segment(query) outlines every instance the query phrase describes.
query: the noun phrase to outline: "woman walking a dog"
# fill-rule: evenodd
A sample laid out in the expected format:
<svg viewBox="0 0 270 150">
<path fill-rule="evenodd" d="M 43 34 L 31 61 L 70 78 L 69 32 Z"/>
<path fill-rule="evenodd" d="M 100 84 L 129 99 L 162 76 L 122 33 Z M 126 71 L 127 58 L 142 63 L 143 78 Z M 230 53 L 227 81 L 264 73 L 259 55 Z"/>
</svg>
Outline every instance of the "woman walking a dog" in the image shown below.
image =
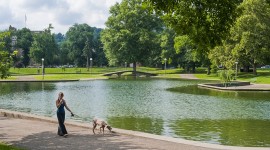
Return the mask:
<svg viewBox="0 0 270 150">
<path fill-rule="evenodd" d="M 65 118 L 65 111 L 64 107 L 66 107 L 66 108 L 71 114 L 71 116 L 74 116 L 73 112 L 69 109 L 67 105 L 65 100 L 63 99 L 64 95 L 61 91 L 58 96 L 58 99 L 56 100 L 57 114 L 58 121 L 59 125 L 58 130 L 58 135 L 66 137 L 68 136 L 68 134 L 64 124 Z"/>
</svg>

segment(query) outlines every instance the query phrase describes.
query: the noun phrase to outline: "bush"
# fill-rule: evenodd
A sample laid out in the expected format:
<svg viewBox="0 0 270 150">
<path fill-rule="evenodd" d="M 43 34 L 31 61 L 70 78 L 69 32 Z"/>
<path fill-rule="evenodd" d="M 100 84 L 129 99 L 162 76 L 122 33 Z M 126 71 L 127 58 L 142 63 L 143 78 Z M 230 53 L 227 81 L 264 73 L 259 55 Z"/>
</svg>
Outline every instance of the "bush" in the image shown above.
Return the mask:
<svg viewBox="0 0 270 150">
<path fill-rule="evenodd" d="M 233 75 L 234 71 L 232 70 L 219 70 L 218 73 L 219 77 L 221 80 L 224 86 L 226 87 L 231 84 L 232 78 L 233 80 Z"/>
</svg>

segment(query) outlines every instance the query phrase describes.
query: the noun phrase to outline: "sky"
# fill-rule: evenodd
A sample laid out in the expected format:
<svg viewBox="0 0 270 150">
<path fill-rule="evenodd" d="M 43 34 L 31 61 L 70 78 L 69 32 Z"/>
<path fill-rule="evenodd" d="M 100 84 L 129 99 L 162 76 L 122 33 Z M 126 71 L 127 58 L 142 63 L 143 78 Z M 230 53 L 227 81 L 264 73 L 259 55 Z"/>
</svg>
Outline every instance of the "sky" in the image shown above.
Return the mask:
<svg viewBox="0 0 270 150">
<path fill-rule="evenodd" d="M 56 33 L 60 32 L 64 34 L 68 31 L 69 27 L 73 26 L 76 23 L 80 24 L 85 23 L 92 27 L 105 28 L 105 23 L 109 15 L 109 8 L 117 2 L 121 3 L 121 0 L 0 0 L 0 31 L 7 30 L 10 25 L 18 29 L 26 27 L 34 31 L 40 31 L 46 29 L 51 23 L 54 28 L 52 32 Z"/>
</svg>

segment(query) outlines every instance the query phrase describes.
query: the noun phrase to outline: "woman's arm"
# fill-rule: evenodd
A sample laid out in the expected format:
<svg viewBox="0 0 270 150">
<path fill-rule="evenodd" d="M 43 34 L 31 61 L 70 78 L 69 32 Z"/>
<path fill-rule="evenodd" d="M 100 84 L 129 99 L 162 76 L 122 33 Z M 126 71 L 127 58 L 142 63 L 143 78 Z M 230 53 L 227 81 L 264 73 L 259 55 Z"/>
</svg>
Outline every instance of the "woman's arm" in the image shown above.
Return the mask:
<svg viewBox="0 0 270 150">
<path fill-rule="evenodd" d="M 66 103 L 66 101 L 64 101 L 64 104 L 67 110 L 70 111 L 71 115 L 73 115 L 73 113 L 69 108 Z"/>
</svg>

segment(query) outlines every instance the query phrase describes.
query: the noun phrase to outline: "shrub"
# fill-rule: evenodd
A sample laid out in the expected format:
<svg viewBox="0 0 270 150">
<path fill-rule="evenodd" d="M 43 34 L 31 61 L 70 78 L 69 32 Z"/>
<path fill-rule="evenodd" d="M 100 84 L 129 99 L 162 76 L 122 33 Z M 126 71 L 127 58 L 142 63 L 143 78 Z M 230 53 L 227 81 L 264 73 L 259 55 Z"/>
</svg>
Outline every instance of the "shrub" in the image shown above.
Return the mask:
<svg viewBox="0 0 270 150">
<path fill-rule="evenodd" d="M 218 73 L 219 77 L 221 80 L 224 86 L 226 87 L 231 84 L 232 78 L 233 80 L 233 75 L 234 71 L 230 69 L 231 70 L 219 70 Z"/>
</svg>

